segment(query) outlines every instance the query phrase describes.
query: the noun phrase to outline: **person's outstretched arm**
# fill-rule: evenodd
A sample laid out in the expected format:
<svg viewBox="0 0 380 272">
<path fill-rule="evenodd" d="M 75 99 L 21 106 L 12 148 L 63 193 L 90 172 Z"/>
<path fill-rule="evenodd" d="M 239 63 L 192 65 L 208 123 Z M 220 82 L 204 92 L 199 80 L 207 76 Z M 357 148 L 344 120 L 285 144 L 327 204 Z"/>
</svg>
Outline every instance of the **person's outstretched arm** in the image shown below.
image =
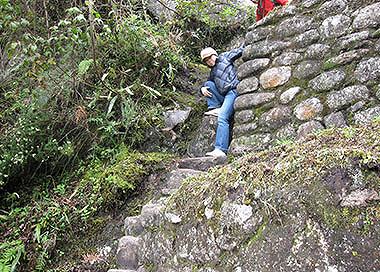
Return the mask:
<svg viewBox="0 0 380 272">
<path fill-rule="evenodd" d="M 243 43 L 240 47 L 227 52 L 226 53 L 227 56 L 232 62 L 241 57 L 244 49 L 244 45 Z"/>
</svg>

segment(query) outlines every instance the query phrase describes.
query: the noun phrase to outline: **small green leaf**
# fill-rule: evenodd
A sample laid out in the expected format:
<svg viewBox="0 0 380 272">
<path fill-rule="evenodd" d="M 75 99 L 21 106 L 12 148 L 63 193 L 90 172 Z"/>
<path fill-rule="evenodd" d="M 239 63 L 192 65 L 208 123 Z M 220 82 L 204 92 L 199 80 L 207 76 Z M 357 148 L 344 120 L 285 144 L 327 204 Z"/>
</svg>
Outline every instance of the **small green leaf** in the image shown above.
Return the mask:
<svg viewBox="0 0 380 272">
<path fill-rule="evenodd" d="M 36 239 L 38 243 L 40 243 L 41 225 L 39 224 L 37 224 L 35 230 L 35 239 Z"/>
<path fill-rule="evenodd" d="M 85 75 L 88 71 L 93 63 L 93 60 L 91 59 L 87 60 L 84 60 L 79 63 L 78 68 L 78 74 L 81 75 Z"/>
<path fill-rule="evenodd" d="M 146 85 L 142 84 L 140 85 L 145 88 L 149 91 L 150 91 L 152 95 L 156 98 L 157 98 L 157 96 L 161 97 L 161 93 L 151 87 L 150 87 Z"/>
</svg>

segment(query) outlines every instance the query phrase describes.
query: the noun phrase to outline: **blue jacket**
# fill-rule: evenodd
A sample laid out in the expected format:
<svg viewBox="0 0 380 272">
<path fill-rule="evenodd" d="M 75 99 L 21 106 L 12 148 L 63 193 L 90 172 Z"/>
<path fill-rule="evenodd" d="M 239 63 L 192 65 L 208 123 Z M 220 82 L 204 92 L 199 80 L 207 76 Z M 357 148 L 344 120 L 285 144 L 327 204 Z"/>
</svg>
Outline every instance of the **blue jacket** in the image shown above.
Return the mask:
<svg viewBox="0 0 380 272">
<path fill-rule="evenodd" d="M 237 48 L 223 53 L 218 56 L 215 64 L 212 68 L 209 76 L 208 81 L 213 81 L 215 84 L 220 94 L 225 95 L 231 90 L 236 88 L 240 81 L 238 80 L 237 75 L 236 69 L 233 64 L 235 60 L 242 56 L 243 51 L 244 47 Z"/>
</svg>

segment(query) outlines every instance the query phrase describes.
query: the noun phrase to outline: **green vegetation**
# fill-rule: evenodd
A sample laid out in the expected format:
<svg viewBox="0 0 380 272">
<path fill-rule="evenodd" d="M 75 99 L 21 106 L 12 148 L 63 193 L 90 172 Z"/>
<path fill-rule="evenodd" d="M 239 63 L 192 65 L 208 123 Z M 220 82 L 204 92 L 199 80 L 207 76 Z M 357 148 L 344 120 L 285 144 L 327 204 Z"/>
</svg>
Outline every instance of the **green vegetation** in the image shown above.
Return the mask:
<svg viewBox="0 0 380 272">
<path fill-rule="evenodd" d="M 95 215 L 100 211 L 122 205 L 126 195 L 132 191 L 151 173 L 164 168 L 164 162 L 169 159 L 168 155 L 157 153 L 140 153 L 122 146 L 110 159 L 108 163 L 95 159 L 79 168 L 75 176 L 81 177 L 77 183 L 73 177 L 68 177 L 59 181 L 47 180 L 34 190 L 32 197 L 29 191 L 25 191 L 22 195 L 13 194 L 8 196 L 5 204 L 11 207 L 10 211 L 1 216 L 1 226 L 2 238 L 8 241 L 1 246 L 5 249 L 1 256 L 3 265 L 13 265 L 19 261 L 21 254 L 25 253 L 24 245 L 29 252 L 33 252 L 34 256 L 28 256 L 24 265 L 25 269 L 33 267 L 33 262 L 36 262 L 34 269 L 38 271 L 45 271 L 49 255 L 54 248 L 55 244 L 84 231 L 90 226 L 97 222 Z"/>
</svg>

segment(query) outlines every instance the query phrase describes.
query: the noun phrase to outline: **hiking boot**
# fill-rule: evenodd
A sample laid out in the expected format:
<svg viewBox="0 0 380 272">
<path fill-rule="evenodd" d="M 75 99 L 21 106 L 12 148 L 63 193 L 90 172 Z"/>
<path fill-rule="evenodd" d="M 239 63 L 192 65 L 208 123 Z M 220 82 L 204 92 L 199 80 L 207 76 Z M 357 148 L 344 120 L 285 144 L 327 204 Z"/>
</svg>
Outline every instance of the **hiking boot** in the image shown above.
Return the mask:
<svg viewBox="0 0 380 272">
<path fill-rule="evenodd" d="M 206 156 L 217 157 L 225 157 L 227 156 L 226 153 L 219 149 L 214 149 L 213 151 L 206 153 Z"/>
<path fill-rule="evenodd" d="M 204 115 L 213 116 L 218 117 L 219 111 L 220 113 L 220 108 L 214 108 L 216 109 L 212 109 L 204 113 Z"/>
</svg>

